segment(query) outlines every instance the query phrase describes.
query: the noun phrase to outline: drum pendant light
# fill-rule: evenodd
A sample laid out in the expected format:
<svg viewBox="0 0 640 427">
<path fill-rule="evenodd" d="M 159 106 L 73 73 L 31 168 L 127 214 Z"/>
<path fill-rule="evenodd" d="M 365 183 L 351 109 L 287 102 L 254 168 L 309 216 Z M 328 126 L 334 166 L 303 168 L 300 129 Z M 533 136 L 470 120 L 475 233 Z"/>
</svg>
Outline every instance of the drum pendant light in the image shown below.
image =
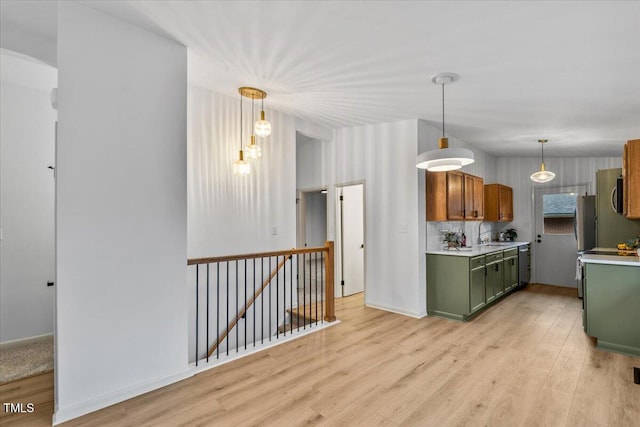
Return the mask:
<svg viewBox="0 0 640 427">
<path fill-rule="evenodd" d="M 552 181 L 555 177 L 555 173 L 546 170 L 544 162 L 544 144 L 549 141 L 546 139 L 539 139 L 538 141 L 541 145 L 541 163 L 540 170 L 531 174 L 530 178 L 533 182 L 540 183 L 546 183 Z"/>
<path fill-rule="evenodd" d="M 449 73 L 441 73 L 431 78 L 431 82 L 442 86 L 442 138 L 439 139 L 439 149 L 425 152 L 421 154 L 417 157 L 416 167 L 420 169 L 425 169 L 429 171 L 447 171 L 459 169 L 474 162 L 474 153 L 470 150 L 463 148 L 448 148 L 448 140 L 445 136 L 444 101 L 444 85 L 453 83 L 460 78 L 457 74 Z"/>
</svg>

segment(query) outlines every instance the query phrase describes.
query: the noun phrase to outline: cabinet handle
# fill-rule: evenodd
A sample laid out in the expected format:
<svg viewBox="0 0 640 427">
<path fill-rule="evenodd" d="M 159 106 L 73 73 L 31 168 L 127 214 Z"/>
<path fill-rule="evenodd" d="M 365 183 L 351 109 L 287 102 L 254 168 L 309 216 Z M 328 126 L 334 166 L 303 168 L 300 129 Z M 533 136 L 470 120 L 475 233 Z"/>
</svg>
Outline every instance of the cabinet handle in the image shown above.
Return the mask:
<svg viewBox="0 0 640 427">
<path fill-rule="evenodd" d="M 499 271 L 499 263 L 496 263 L 495 266 L 495 270 L 496 272 Z"/>
<path fill-rule="evenodd" d="M 462 217 L 465 217 L 465 212 L 467 211 L 463 210 L 462 211 Z"/>
<path fill-rule="evenodd" d="M 511 259 L 511 265 L 514 266 L 515 264 L 515 260 L 513 259 Z"/>
</svg>

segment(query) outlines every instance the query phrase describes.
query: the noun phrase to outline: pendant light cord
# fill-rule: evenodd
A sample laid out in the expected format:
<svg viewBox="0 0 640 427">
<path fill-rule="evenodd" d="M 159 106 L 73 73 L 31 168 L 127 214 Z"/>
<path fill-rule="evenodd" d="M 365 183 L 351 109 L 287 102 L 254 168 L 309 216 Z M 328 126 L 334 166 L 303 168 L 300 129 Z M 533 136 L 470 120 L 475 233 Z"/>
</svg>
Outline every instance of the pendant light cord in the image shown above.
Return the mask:
<svg viewBox="0 0 640 427">
<path fill-rule="evenodd" d="M 254 100 L 255 100 L 252 96 L 252 112 L 251 116 L 252 130 L 252 136 L 254 133 L 254 128 L 253 124 L 255 123 L 254 116 Z"/>
<path fill-rule="evenodd" d="M 544 143 L 541 143 L 542 148 L 541 152 L 542 152 L 541 158 L 542 156 L 542 164 L 544 164 Z"/>
<path fill-rule="evenodd" d="M 242 94 L 240 94 L 240 149 L 242 152 L 242 144 L 243 134 L 242 123 L 243 119 L 242 106 Z"/>
<path fill-rule="evenodd" d="M 445 135 L 445 118 L 444 114 L 445 110 L 444 91 L 444 83 L 442 83 L 442 127 L 442 136 L 444 139 Z"/>
</svg>

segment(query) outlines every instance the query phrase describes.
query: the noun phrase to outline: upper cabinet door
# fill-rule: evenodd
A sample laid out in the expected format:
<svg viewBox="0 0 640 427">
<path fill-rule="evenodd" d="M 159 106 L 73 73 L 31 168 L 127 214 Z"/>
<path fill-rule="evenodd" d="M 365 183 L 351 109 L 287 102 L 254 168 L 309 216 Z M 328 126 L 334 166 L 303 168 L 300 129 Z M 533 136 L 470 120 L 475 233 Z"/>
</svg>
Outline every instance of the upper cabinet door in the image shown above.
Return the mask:
<svg viewBox="0 0 640 427">
<path fill-rule="evenodd" d="M 465 218 L 464 205 L 464 174 L 461 172 L 455 171 L 447 172 L 447 215 L 449 220 L 462 220 Z"/>
<path fill-rule="evenodd" d="M 501 185 L 499 187 L 499 221 L 504 221 L 508 222 L 513 220 L 513 198 L 512 189 L 513 188 Z"/>
<path fill-rule="evenodd" d="M 473 209 L 474 219 L 479 220 L 484 219 L 484 180 L 481 178 L 473 176 Z"/>
<path fill-rule="evenodd" d="M 623 178 L 625 215 L 629 219 L 640 219 L 640 139 L 630 140 L 625 145 L 623 160 Z"/>
<path fill-rule="evenodd" d="M 484 219 L 487 221 L 508 222 L 513 221 L 513 195 L 511 187 L 505 186 L 501 184 L 489 184 L 484 186 Z"/>
<path fill-rule="evenodd" d="M 472 220 L 476 219 L 475 213 L 474 194 L 474 176 L 470 175 L 464 174 L 464 207 L 465 219 Z"/>
</svg>

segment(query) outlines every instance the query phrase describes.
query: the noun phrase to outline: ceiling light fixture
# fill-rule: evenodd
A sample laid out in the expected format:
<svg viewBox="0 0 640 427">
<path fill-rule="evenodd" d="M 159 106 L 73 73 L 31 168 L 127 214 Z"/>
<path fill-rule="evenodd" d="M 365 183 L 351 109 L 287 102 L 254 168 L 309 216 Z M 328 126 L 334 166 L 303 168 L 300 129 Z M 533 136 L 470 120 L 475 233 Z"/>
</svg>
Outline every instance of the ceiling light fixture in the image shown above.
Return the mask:
<svg viewBox="0 0 640 427">
<path fill-rule="evenodd" d="M 416 167 L 420 169 L 426 169 L 429 171 L 447 171 L 459 169 L 464 166 L 474 163 L 474 154 L 471 150 L 463 148 L 448 148 L 448 140 L 445 136 L 444 103 L 444 85 L 452 83 L 459 79 L 459 75 L 452 73 L 442 73 L 432 77 L 430 82 L 442 86 L 442 138 L 440 138 L 438 143 L 439 149 L 425 152 L 421 154 L 417 157 Z"/>
<path fill-rule="evenodd" d="M 251 174 L 251 164 L 244 160 L 244 153 L 242 148 L 243 134 L 243 121 L 242 106 L 243 102 L 242 97 L 246 95 L 243 94 L 243 88 L 239 88 L 239 92 L 241 96 L 240 99 L 240 145 L 239 158 L 233 164 L 233 175 L 244 176 Z"/>
<path fill-rule="evenodd" d="M 546 139 L 539 139 L 538 141 L 541 145 L 541 161 L 540 170 L 531 174 L 530 178 L 533 182 L 540 183 L 546 183 L 552 181 L 555 177 L 555 173 L 546 170 L 544 162 L 544 144 L 549 141 Z"/>
<path fill-rule="evenodd" d="M 250 138 L 250 143 L 246 149 L 247 157 L 250 159 L 259 159 L 261 156 L 261 148 L 257 145 L 255 141 L 256 139 L 255 134 L 252 134 Z M 254 99 L 252 96 L 252 124 L 254 121 Z"/>
<path fill-rule="evenodd" d="M 265 118 L 264 103 L 264 99 L 267 95 L 265 91 L 260 91 L 263 96 L 259 97 L 262 101 L 261 113 L 260 120 L 255 122 L 254 130 L 256 135 L 260 137 L 268 137 L 271 133 L 271 124 Z"/>
</svg>

